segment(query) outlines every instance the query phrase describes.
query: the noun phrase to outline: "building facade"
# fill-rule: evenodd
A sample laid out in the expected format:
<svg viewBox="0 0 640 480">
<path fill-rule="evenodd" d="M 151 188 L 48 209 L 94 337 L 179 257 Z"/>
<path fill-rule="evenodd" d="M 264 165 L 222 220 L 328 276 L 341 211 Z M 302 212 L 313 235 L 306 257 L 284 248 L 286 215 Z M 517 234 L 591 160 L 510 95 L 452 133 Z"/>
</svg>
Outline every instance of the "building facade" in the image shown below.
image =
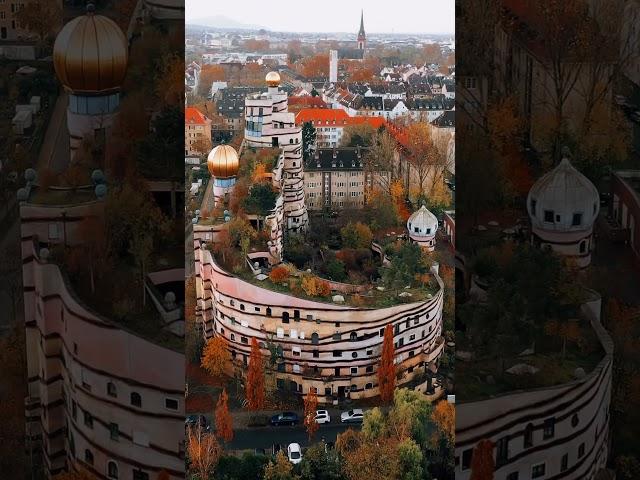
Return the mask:
<svg viewBox="0 0 640 480">
<path fill-rule="evenodd" d="M 94 311 L 80 300 L 60 267 L 49 259 L 48 249 L 61 244 L 78 245 L 78 225 L 86 216 L 94 215 L 100 203 L 93 202 L 55 207 L 32 204 L 27 201 L 20 204 L 28 384 L 28 396 L 25 401 L 28 435 L 40 445 L 47 478 L 66 470 L 82 470 L 99 479 L 133 478 L 143 480 L 153 480 L 161 470 L 166 470 L 172 479 L 184 478 L 184 354 L 153 342 Z M 177 278 L 185 276 L 181 270 Z"/>
<path fill-rule="evenodd" d="M 576 480 L 592 480 L 606 466 L 608 455 L 611 390 L 612 386 L 613 344 L 607 332 L 600 323 L 601 298 L 593 292 L 592 299 L 582 306 L 582 315 L 594 328 L 604 351 L 602 359 L 593 371 L 587 373 L 584 377 L 559 385 L 527 391 L 508 393 L 485 400 L 467 403 L 458 403 L 456 410 L 456 433 L 455 466 L 457 479 L 466 480 L 470 478 L 473 448 L 480 440 L 489 439 L 495 444 L 495 466 L 494 479 L 499 480 L 541 479 Z"/>
<path fill-rule="evenodd" d="M 295 125 L 295 115 L 288 111 L 287 93 L 279 89 L 280 77 L 277 72 L 270 72 L 266 78 L 268 87 L 267 91 L 249 96 L 245 99 L 245 144 L 250 147 L 259 148 L 270 147 L 281 148 L 284 155 L 283 170 L 283 180 L 284 210 L 286 222 L 286 228 L 290 231 L 303 231 L 307 229 L 308 219 L 304 188 L 304 172 L 302 154 L 302 128 Z"/>
<path fill-rule="evenodd" d="M 627 237 L 632 253 L 640 266 L 640 171 L 618 171 L 613 174 L 612 183 L 612 203 L 610 213 L 620 226 L 628 232 Z"/>
<path fill-rule="evenodd" d="M 210 148 L 212 140 L 212 121 L 195 107 L 185 107 L 185 156 L 199 156 L 206 153 L 206 149 Z"/>
<path fill-rule="evenodd" d="M 278 355 L 275 377 L 277 387 L 304 395 L 312 388 L 317 389 L 319 401 L 324 404 L 344 398 L 366 398 L 378 395 L 377 372 L 386 324 L 393 325 L 398 380 L 396 385 L 403 386 L 414 380 L 427 369 L 435 369 L 445 344 L 442 335 L 442 311 L 443 285 L 436 273 L 432 273 L 440 286 L 438 292 L 425 301 L 403 304 L 381 309 L 364 309 L 307 300 L 265 289 L 242 280 L 225 271 L 214 261 L 209 250 L 201 248 L 200 241 L 195 241 L 198 305 L 206 336 L 221 335 L 227 340 L 233 360 L 242 371 L 248 363 L 251 339 L 256 337 L 264 355 L 270 355 L 268 347 L 275 344 Z"/>
</svg>

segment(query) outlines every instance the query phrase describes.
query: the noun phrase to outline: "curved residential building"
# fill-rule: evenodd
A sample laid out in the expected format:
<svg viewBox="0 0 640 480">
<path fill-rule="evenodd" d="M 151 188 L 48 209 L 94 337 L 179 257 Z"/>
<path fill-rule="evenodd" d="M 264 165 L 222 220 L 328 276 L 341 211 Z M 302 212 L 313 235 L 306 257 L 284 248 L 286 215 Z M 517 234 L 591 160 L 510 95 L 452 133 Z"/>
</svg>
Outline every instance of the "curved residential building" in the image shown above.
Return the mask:
<svg viewBox="0 0 640 480">
<path fill-rule="evenodd" d="M 591 263 L 591 252 L 594 247 L 593 226 L 600 210 L 600 198 L 596 187 L 570 163 L 569 159 L 565 156 L 558 166 L 538 179 L 529 192 L 527 203 L 527 207 L 532 226 L 532 242 L 539 247 L 549 246 L 557 254 L 575 259 L 578 266 L 585 267 Z"/>
<path fill-rule="evenodd" d="M 55 263 L 54 252 L 64 245 L 78 245 L 78 227 L 83 219 L 100 211 L 101 202 L 85 200 L 79 203 L 52 207 L 25 202 L 21 203 L 21 232 L 28 377 L 28 396 L 26 400 L 27 430 L 33 440 L 40 440 L 43 461 L 47 478 L 66 470 L 83 470 L 100 479 L 155 479 L 161 470 L 167 471 L 172 479 L 184 478 L 184 355 L 164 344 L 126 327 L 126 322 L 115 322 L 95 312 L 80 299 L 63 270 Z M 157 313 L 166 319 L 167 330 L 171 330 L 171 316 L 177 313 L 175 305 Z M 173 278 L 171 270 L 158 275 L 158 282 Z"/>
<path fill-rule="evenodd" d="M 489 398 L 485 400 L 456 404 L 456 479 L 465 480 L 469 479 L 473 448 L 480 440 L 489 439 L 495 444 L 495 480 L 533 479 L 574 480 L 592 480 L 606 466 L 608 455 L 609 431 L 609 409 L 610 405 L 613 356 L 613 343 L 600 322 L 601 301 L 599 296 L 581 307 L 583 319 L 590 322 L 602 346 L 604 352 L 601 360 L 593 370 L 570 382 L 541 388 L 511 392 Z"/>
<path fill-rule="evenodd" d="M 302 128 L 295 125 L 295 114 L 288 112 L 288 106 L 287 93 L 279 89 L 280 77 L 277 72 L 269 72 L 266 77 L 268 88 L 265 92 L 246 97 L 245 104 L 245 133 L 244 140 L 246 146 L 257 148 L 271 147 L 281 148 L 284 155 L 283 170 L 284 187 L 283 191 L 286 228 L 290 231 L 303 231 L 307 229 L 308 223 L 308 215 L 305 201 L 304 184 Z"/>
<path fill-rule="evenodd" d="M 442 332 L 443 283 L 434 271 L 433 274 L 439 286 L 438 291 L 426 300 L 377 309 L 359 308 L 304 299 L 288 294 L 275 292 L 236 277 L 222 269 L 214 260 L 210 251 L 201 247 L 201 241 L 195 240 L 196 283 L 199 311 L 204 327 L 205 336 L 221 335 L 227 340 L 233 359 L 240 365 L 248 363 L 251 339 L 255 337 L 259 342 L 265 356 L 270 355 L 269 345 L 275 346 L 278 355 L 276 377 L 277 387 L 305 394 L 313 387 L 317 389 L 319 401 L 325 403 L 348 396 L 353 399 L 371 397 L 378 394 L 377 373 L 386 325 L 393 324 L 398 378 L 397 385 L 405 385 L 415 379 L 428 368 L 434 371 L 444 346 Z"/>
</svg>

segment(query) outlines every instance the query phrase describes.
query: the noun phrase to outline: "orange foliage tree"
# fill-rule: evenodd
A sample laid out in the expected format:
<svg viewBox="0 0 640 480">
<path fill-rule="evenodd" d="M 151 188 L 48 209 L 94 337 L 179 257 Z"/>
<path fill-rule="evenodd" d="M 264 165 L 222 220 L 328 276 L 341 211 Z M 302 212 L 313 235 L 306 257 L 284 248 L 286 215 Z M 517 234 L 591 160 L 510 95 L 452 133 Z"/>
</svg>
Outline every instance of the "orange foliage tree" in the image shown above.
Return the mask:
<svg viewBox="0 0 640 480">
<path fill-rule="evenodd" d="M 181 106 L 184 102 L 184 61 L 182 57 L 174 54 L 166 56 L 163 60 L 163 64 L 156 78 L 156 92 L 159 97 L 166 105 L 177 106 Z"/>
<path fill-rule="evenodd" d="M 493 480 L 495 467 L 493 453 L 494 444 L 489 440 L 481 440 L 474 449 L 471 464 L 471 473 L 470 480 Z"/>
<path fill-rule="evenodd" d="M 161 470 L 158 474 L 156 478 L 158 480 L 170 480 L 170 476 L 168 472 L 165 470 Z"/>
<path fill-rule="evenodd" d="M 246 397 L 248 404 L 248 409 L 253 411 L 262 409 L 265 402 L 265 382 L 264 363 L 257 340 L 254 336 L 251 341 L 251 347 L 246 385 Z"/>
<path fill-rule="evenodd" d="M 281 283 L 289 277 L 289 271 L 285 266 L 279 266 L 272 269 L 269 275 L 270 280 L 275 283 Z"/>
<path fill-rule="evenodd" d="M 310 296 L 327 296 L 331 293 L 331 289 L 330 285 L 327 281 L 314 276 L 306 276 L 302 278 L 301 287 L 306 294 Z"/>
<path fill-rule="evenodd" d="M 224 68 L 219 65 L 204 64 L 201 69 L 199 81 L 199 91 L 200 95 L 205 96 L 210 92 L 211 86 L 214 81 L 224 81 L 226 76 Z"/>
<path fill-rule="evenodd" d="M 221 376 L 224 372 L 226 364 L 230 361 L 230 357 L 226 339 L 220 335 L 217 335 L 208 341 L 204 349 L 201 361 L 201 366 L 209 372 L 213 376 Z"/>
<path fill-rule="evenodd" d="M 304 424 L 308 434 L 310 442 L 313 437 L 319 426 L 315 419 L 318 402 L 317 394 L 316 389 L 312 387 L 305 398 L 304 403 Z"/>
<path fill-rule="evenodd" d="M 394 362 L 395 352 L 393 333 L 393 328 L 390 323 L 385 327 L 382 353 L 379 367 L 377 372 L 380 397 L 383 402 L 387 403 L 393 400 L 393 396 L 395 387 L 396 367 Z"/>
<path fill-rule="evenodd" d="M 208 479 L 219 459 L 222 453 L 221 447 L 213 434 L 203 432 L 202 427 L 198 427 L 189 429 L 187 433 L 187 449 L 190 462 L 190 469 L 192 473 L 196 473 L 200 479 L 204 480 Z"/>
<path fill-rule="evenodd" d="M 302 69 L 302 74 L 307 77 L 315 77 L 328 76 L 329 72 L 329 58 L 328 54 L 318 54 L 308 58 L 304 61 Z"/>
<path fill-rule="evenodd" d="M 451 444 L 454 442 L 455 434 L 455 407 L 447 401 L 440 401 L 436 406 L 433 412 L 432 417 L 433 420 L 441 434 L 445 436 Z"/>
<path fill-rule="evenodd" d="M 231 418 L 228 406 L 228 396 L 224 388 L 218 399 L 215 410 L 215 422 L 217 434 L 227 443 L 231 441 L 234 437 L 232 416 Z"/>
</svg>

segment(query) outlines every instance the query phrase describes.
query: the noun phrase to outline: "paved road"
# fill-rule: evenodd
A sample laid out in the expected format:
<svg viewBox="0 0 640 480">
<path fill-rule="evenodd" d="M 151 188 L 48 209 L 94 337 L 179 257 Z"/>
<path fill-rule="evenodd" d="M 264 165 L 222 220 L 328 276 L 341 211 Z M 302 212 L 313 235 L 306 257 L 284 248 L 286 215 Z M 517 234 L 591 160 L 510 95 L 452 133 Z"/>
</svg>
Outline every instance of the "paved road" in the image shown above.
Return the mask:
<svg viewBox="0 0 640 480">
<path fill-rule="evenodd" d="M 224 448 L 234 450 L 252 450 L 258 448 L 270 449 L 272 445 L 277 443 L 285 446 L 290 443 L 298 443 L 304 447 L 310 445 L 307 433 L 303 425 L 296 426 L 266 427 L 259 427 L 234 430 L 234 440 Z M 326 442 L 335 442 L 337 435 L 350 427 L 356 429 L 360 429 L 361 425 L 348 425 L 335 422 L 330 424 L 321 425 L 314 437 L 312 443 L 319 441 L 324 437 Z"/>
</svg>

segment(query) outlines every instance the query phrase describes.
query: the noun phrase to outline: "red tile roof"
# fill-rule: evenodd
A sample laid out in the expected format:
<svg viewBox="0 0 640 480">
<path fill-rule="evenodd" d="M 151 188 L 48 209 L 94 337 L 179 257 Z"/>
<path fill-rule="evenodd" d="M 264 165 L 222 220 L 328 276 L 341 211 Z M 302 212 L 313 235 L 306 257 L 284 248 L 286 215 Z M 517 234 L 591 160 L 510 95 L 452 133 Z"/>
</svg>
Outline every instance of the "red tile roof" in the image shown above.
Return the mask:
<svg viewBox="0 0 640 480">
<path fill-rule="evenodd" d="M 195 107 L 185 107 L 185 124 L 196 124 L 203 125 L 208 123 L 209 119 Z"/>
<path fill-rule="evenodd" d="M 299 97 L 289 97 L 288 102 L 289 106 L 300 106 L 312 108 L 327 108 L 327 104 L 323 101 L 321 97 L 303 96 Z"/>
<path fill-rule="evenodd" d="M 352 117 L 347 114 L 343 109 L 323 109 L 309 108 L 300 110 L 296 116 L 296 124 L 300 124 L 311 121 L 314 125 L 318 123 L 327 124 L 323 122 L 331 122 L 328 124 L 343 127 L 353 125 L 358 125 L 366 123 L 376 129 L 386 124 L 382 117 L 370 117 L 366 116 Z"/>
</svg>

